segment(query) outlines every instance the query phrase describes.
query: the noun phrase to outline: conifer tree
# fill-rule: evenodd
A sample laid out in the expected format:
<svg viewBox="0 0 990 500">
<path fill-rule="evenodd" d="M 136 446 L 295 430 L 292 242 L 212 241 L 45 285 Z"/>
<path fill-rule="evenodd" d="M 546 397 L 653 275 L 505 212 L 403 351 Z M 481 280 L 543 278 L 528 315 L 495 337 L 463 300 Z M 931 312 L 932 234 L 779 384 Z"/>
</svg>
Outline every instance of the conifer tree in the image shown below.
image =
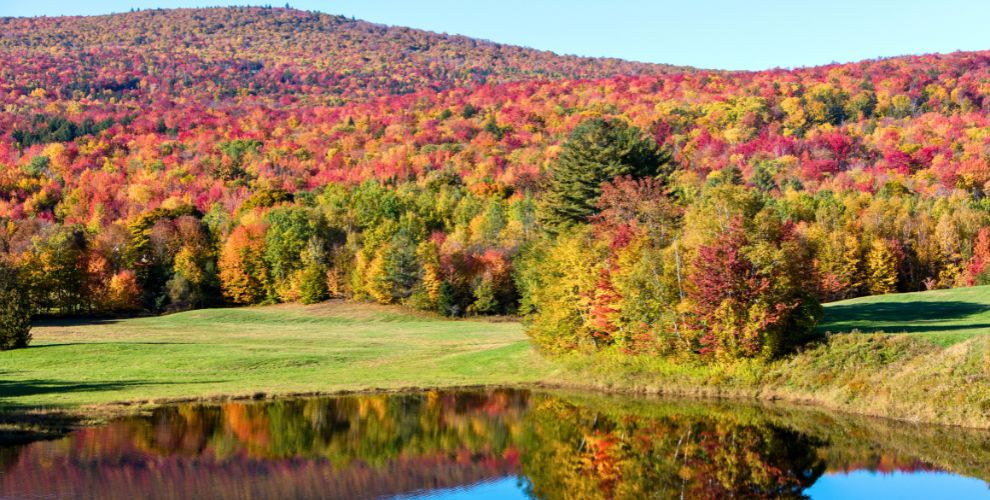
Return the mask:
<svg viewBox="0 0 990 500">
<path fill-rule="evenodd" d="M 314 237 L 309 240 L 306 250 L 301 254 L 302 268 L 296 272 L 296 286 L 300 301 L 305 304 L 313 304 L 327 299 L 331 296 L 328 284 L 328 275 L 329 269 L 326 263 L 328 259 L 325 245 L 320 237 Z"/>
<path fill-rule="evenodd" d="M 641 130 L 620 120 L 595 118 L 582 122 L 571 134 L 551 168 L 547 186 L 539 207 L 539 219 L 552 234 L 573 223 L 586 221 L 588 217 L 597 213 L 596 204 L 602 192 L 601 184 L 619 176 L 629 176 L 634 178 L 655 177 L 665 177 L 670 171 L 670 153 L 660 148 L 652 138 L 645 136 Z"/>
<path fill-rule="evenodd" d="M 31 317 L 29 298 L 22 288 L 16 269 L 0 261 L 0 350 L 6 350 L 26 347 L 30 341 Z"/>
</svg>

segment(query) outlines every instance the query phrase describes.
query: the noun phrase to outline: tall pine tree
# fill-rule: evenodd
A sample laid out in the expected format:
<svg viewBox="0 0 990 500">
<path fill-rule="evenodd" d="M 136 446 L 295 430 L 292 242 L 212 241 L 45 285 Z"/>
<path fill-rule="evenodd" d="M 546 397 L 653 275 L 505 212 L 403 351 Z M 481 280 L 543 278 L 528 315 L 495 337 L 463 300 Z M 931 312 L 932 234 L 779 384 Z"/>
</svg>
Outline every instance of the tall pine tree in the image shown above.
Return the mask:
<svg viewBox="0 0 990 500">
<path fill-rule="evenodd" d="M 542 196 L 538 214 L 541 222 L 548 231 L 555 233 L 574 223 L 586 221 L 588 217 L 597 213 L 596 203 L 602 192 L 601 184 L 619 176 L 630 176 L 634 178 L 655 177 L 663 179 L 669 174 L 672 167 L 670 153 L 657 145 L 656 141 L 646 135 L 639 129 L 620 120 L 595 118 L 584 121 L 572 132 L 551 168 L 547 186 Z"/>
</svg>

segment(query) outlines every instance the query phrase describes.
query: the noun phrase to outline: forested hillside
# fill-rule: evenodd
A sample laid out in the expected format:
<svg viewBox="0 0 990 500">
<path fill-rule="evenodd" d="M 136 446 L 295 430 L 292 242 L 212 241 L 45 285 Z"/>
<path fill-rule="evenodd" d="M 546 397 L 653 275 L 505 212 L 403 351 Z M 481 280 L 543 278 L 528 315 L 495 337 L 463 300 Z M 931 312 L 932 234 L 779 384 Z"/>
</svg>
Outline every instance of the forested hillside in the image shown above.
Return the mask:
<svg viewBox="0 0 990 500">
<path fill-rule="evenodd" d="M 146 10 L 126 14 L 94 17 L 0 18 L 0 46 L 4 53 L 4 66 L 0 71 L 5 91 L 21 91 L 42 88 L 58 97 L 70 99 L 88 98 L 149 102 L 181 98 L 203 103 L 218 100 L 251 101 L 284 107 L 294 103 L 309 105 L 335 104 L 347 100 L 426 90 L 444 90 L 459 86 L 538 79 L 574 79 L 607 77 L 622 74 L 662 74 L 677 69 L 669 66 L 556 55 L 549 52 L 399 27 L 387 27 L 339 16 L 285 9 L 247 7 L 223 9 Z"/>
<path fill-rule="evenodd" d="M 549 351 L 614 347 L 628 351 L 736 357 L 771 357 L 806 339 L 820 313 L 818 302 L 875 294 L 986 283 L 990 254 L 990 119 L 990 52 L 916 56 L 792 70 L 722 72 L 573 57 L 285 9 L 236 8 L 154 11 L 90 18 L 0 19 L 0 249 L 21 275 L 35 310 L 60 314 L 110 314 L 169 311 L 214 305 L 323 300 L 332 296 L 402 304 L 450 315 L 520 313 L 528 317 L 530 334 Z"/>
</svg>

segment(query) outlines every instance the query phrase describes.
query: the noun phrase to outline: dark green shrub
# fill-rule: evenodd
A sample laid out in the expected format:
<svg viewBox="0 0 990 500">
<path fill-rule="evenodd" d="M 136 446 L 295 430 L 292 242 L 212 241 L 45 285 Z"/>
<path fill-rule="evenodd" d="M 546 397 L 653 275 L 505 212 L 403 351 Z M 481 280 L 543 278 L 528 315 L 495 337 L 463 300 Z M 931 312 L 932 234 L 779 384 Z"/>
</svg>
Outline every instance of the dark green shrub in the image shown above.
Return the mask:
<svg viewBox="0 0 990 500">
<path fill-rule="evenodd" d="M 28 296 L 23 290 L 16 269 L 0 261 L 0 350 L 6 350 L 26 347 L 31 339 L 31 310 Z"/>
</svg>

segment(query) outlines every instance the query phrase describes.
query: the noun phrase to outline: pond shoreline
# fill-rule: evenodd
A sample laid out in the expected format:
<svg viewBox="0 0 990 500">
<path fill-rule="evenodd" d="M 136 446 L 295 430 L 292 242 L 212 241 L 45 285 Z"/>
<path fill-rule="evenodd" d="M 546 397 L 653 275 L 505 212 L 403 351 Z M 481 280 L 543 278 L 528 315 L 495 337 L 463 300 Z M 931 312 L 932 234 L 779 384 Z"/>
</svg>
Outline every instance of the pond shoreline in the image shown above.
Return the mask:
<svg viewBox="0 0 990 500">
<path fill-rule="evenodd" d="M 442 391 L 524 390 L 574 393 L 597 397 L 624 396 L 646 403 L 667 399 L 685 402 L 742 404 L 772 407 L 779 410 L 798 410 L 862 418 L 890 424 L 904 424 L 983 431 L 988 430 L 990 426 L 972 426 L 912 418 L 902 418 L 870 412 L 858 411 L 808 396 L 799 396 L 792 394 L 778 394 L 758 389 L 728 389 L 716 386 L 699 386 L 692 388 L 631 385 L 618 385 L 614 383 L 578 382 L 570 378 L 581 376 L 576 373 L 565 373 L 566 379 L 528 383 L 410 386 L 389 388 L 381 387 L 319 391 L 260 392 L 240 394 L 224 394 L 204 396 L 125 400 L 85 406 L 72 410 L 48 410 L 40 408 L 30 408 L 14 411 L 0 409 L 0 442 L 12 443 L 59 438 L 75 430 L 105 425 L 112 420 L 150 413 L 159 408 L 188 403 L 211 405 L 231 402 L 272 401 L 364 395 L 392 395 Z"/>
<path fill-rule="evenodd" d="M 600 393 L 795 404 L 827 411 L 907 422 L 984 429 L 990 428 L 990 336 L 980 335 L 944 348 L 916 335 L 853 334 L 831 335 L 801 351 L 771 362 L 702 363 L 655 356 L 634 356 L 612 351 L 547 358 L 537 353 L 517 322 L 451 321 L 409 313 L 403 308 L 351 303 L 326 303 L 312 306 L 289 305 L 193 311 L 166 316 L 129 319 L 111 323 L 63 323 L 36 327 L 36 341 L 30 348 L 4 352 L 5 373 L 0 385 L 0 439 L 23 435 L 50 435 L 171 404 L 437 390 L 506 387 L 592 391 Z"/>
<path fill-rule="evenodd" d="M 325 497 L 327 491 L 346 498 L 377 498 L 430 491 L 444 499 L 445 492 L 475 492 L 475 485 L 507 478 L 507 488 L 499 488 L 497 498 L 557 498 L 562 491 L 585 498 L 632 498 L 645 491 L 690 492 L 688 496 L 747 496 L 758 491 L 789 499 L 821 483 L 824 489 L 861 485 L 861 478 L 847 479 L 849 472 L 862 471 L 879 487 L 895 486 L 889 473 L 898 472 L 922 480 L 928 492 L 941 491 L 947 477 L 967 481 L 969 495 L 985 492 L 990 432 L 901 423 L 786 404 L 752 400 L 634 397 L 581 390 L 485 387 L 428 391 L 347 391 L 334 397 L 291 398 L 256 394 L 218 404 L 207 402 L 157 406 L 155 411 L 114 420 L 99 428 L 87 428 L 56 440 L 0 444 L 0 489 L 16 496 L 91 496 L 107 490 L 124 499 L 160 491 L 187 497 L 203 491 L 228 491 L 231 484 L 249 483 L 256 497 Z M 238 488 L 231 499 L 245 495 Z"/>
</svg>

